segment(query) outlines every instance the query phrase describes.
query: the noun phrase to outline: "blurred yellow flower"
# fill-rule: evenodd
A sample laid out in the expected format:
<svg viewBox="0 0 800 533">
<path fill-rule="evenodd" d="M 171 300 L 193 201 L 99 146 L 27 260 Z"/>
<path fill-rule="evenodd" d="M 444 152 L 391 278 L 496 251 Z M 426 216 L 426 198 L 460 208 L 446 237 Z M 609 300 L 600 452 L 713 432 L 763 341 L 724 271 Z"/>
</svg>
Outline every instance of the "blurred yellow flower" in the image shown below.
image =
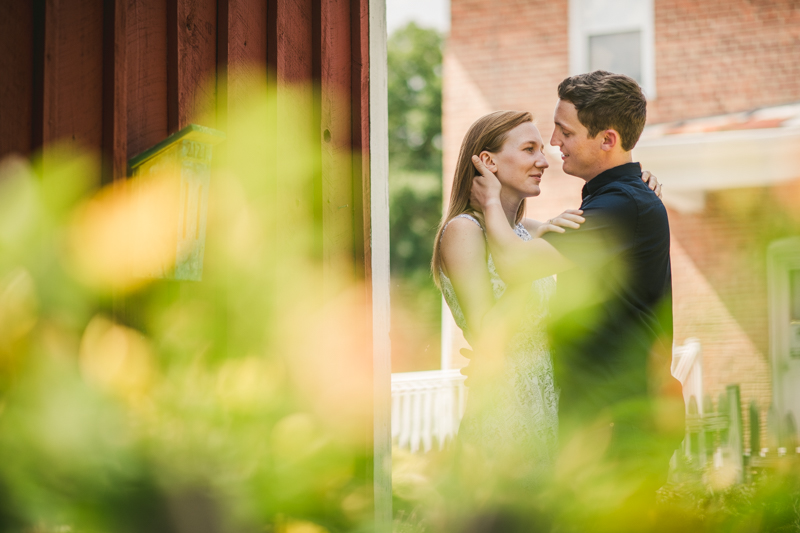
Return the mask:
<svg viewBox="0 0 800 533">
<path fill-rule="evenodd" d="M 160 276 L 174 264 L 176 253 L 176 236 L 178 204 L 174 178 L 166 176 L 132 180 L 124 185 L 108 186 L 80 207 L 75 214 L 69 237 L 72 264 L 78 277 L 85 283 L 96 288 L 128 291 L 146 284 L 150 278 Z"/>
<path fill-rule="evenodd" d="M 147 390 L 153 379 L 154 373 L 151 349 L 146 339 L 137 331 L 114 323 L 101 315 L 97 315 L 90 322 L 86 328 L 81 341 L 79 353 L 81 370 L 86 380 L 112 392 L 128 398 L 134 398 Z"/>
</svg>

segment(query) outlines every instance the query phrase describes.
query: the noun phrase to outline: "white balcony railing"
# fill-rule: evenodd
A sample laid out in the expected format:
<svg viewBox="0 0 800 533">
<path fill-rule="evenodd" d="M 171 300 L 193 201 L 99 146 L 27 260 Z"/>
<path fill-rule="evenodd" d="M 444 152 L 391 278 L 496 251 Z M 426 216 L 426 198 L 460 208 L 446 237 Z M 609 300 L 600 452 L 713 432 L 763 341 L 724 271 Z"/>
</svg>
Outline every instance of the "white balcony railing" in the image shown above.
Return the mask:
<svg viewBox="0 0 800 533">
<path fill-rule="evenodd" d="M 431 450 L 435 439 L 440 450 L 457 434 L 459 424 L 466 405 L 467 390 L 463 383 L 465 378 L 457 369 L 452 369 L 392 374 L 392 406 L 391 423 L 393 443 L 399 447 L 415 452 Z"/>
<path fill-rule="evenodd" d="M 439 450 L 455 437 L 466 406 L 467 390 L 464 384 L 464 377 L 458 369 L 392 373 L 391 429 L 393 444 L 415 453 L 421 451 L 426 452 L 432 449 L 435 440 Z M 703 399 L 702 376 L 702 360 L 700 344 L 696 339 L 688 339 L 684 345 L 674 347 L 672 374 L 682 382 L 688 406 L 690 397 Z M 703 414 L 705 405 L 699 404 L 699 413 Z"/>
</svg>

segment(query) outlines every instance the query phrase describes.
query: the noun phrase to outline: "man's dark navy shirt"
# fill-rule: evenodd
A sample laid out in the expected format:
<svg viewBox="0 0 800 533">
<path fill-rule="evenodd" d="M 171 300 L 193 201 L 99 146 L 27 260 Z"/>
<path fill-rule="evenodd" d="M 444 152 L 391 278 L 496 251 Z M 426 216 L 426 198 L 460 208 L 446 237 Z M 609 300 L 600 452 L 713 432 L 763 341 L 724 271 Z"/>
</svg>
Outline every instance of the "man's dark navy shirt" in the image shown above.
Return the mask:
<svg viewBox="0 0 800 533">
<path fill-rule="evenodd" d="M 666 210 L 661 201 L 641 179 L 642 172 L 638 163 L 628 163 L 605 171 L 585 184 L 581 209 L 586 220 L 580 229 L 546 234 L 544 238 L 577 266 L 558 275 L 557 295 L 552 310 L 550 331 L 554 352 L 554 364 L 557 382 L 561 389 L 560 412 L 565 416 L 591 416 L 604 410 L 633 409 L 636 402 L 649 402 L 648 381 L 654 348 L 661 348 L 661 366 L 668 365 L 672 339 L 672 321 L 669 223 Z"/>
</svg>

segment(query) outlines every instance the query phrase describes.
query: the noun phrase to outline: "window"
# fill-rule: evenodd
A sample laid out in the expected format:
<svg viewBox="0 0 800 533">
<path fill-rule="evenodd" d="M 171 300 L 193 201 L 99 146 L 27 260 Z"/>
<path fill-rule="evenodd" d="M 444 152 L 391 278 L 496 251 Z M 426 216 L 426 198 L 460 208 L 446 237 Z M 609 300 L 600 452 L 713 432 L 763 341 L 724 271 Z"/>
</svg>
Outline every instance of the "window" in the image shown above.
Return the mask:
<svg viewBox="0 0 800 533">
<path fill-rule="evenodd" d="M 632 77 L 641 85 L 643 83 L 641 59 L 641 31 L 628 32 L 589 36 L 589 71 L 604 70 L 618 73 L 622 73 Z"/>
<path fill-rule="evenodd" d="M 655 98 L 654 32 L 653 25 L 653 0 L 570 0 L 570 69 L 572 74 L 581 73 L 600 69 L 628 75 L 635 79 L 642 87 L 648 98 Z"/>
</svg>

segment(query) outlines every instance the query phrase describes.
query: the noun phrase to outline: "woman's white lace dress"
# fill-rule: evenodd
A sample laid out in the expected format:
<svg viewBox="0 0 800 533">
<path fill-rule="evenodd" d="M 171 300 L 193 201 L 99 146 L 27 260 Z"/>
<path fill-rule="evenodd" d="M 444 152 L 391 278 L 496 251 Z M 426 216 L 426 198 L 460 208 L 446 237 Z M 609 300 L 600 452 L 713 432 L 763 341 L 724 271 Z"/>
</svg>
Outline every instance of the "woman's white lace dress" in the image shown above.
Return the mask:
<svg viewBox="0 0 800 533">
<path fill-rule="evenodd" d="M 549 301 L 555 290 L 555 278 L 549 277 L 533 281 L 526 303 L 525 314 L 506 351 L 505 367 L 499 379 L 493 383 L 470 388 L 466 410 L 460 426 L 458 438 L 461 444 L 473 446 L 490 457 L 509 451 L 522 452 L 527 465 L 543 473 L 553 466 L 557 449 L 558 419 L 558 393 L 554 384 L 552 361 L 547 338 L 547 324 Z M 440 271 L 442 293 L 458 326 L 463 330 L 468 341 L 471 336 L 452 284 L 445 274 Z M 489 271 L 495 300 L 500 299 L 507 286 L 498 275 L 491 256 L 487 252 L 487 267 Z M 521 223 L 515 227 L 516 234 L 525 241 L 533 239 Z M 466 213 L 455 218 L 466 218 L 480 226 L 478 220 Z"/>
</svg>

